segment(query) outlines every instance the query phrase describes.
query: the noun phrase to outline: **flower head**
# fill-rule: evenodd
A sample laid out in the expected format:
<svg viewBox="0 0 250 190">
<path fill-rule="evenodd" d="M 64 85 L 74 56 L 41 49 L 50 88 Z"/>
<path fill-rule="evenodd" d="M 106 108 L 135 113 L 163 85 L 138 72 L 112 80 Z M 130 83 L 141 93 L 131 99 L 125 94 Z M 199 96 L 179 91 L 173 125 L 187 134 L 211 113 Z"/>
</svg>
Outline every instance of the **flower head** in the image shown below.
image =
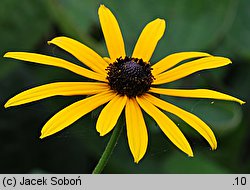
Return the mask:
<svg viewBox="0 0 250 190">
<path fill-rule="evenodd" d="M 188 52 L 174 53 L 151 65 L 150 60 L 157 44 L 163 35 L 165 30 L 165 21 L 162 19 L 156 19 L 145 26 L 135 46 L 132 56 L 128 56 L 125 51 L 124 41 L 117 21 L 111 11 L 102 4 L 98 11 L 100 21 L 109 54 L 109 58 L 105 57 L 104 58 L 88 47 L 77 41 L 67 37 L 57 37 L 48 42 L 63 49 L 71 54 L 79 60 L 90 69 L 87 69 L 62 59 L 54 57 L 34 53 L 18 52 L 8 52 L 3 56 L 6 57 L 53 66 L 60 67 L 68 70 L 84 77 L 95 80 L 97 82 L 59 82 L 47 84 L 30 89 L 19 94 L 10 99 L 5 105 L 5 107 L 15 106 L 58 95 L 64 96 L 83 95 L 92 95 L 66 107 L 53 116 L 44 126 L 41 132 L 41 138 L 43 138 L 56 133 L 67 127 L 83 116 L 101 105 L 106 104 L 99 115 L 96 126 L 97 131 L 103 136 L 110 132 L 115 126 L 124 108 L 125 108 L 126 128 L 129 146 L 136 163 L 138 163 L 146 153 L 148 142 L 148 134 L 142 111 L 142 109 L 155 120 L 165 135 L 181 150 L 190 156 L 194 156 L 192 150 L 187 140 L 184 135 L 172 120 L 164 114 L 161 110 L 174 114 L 182 119 L 202 135 L 210 145 L 212 149 L 216 149 L 217 143 L 214 134 L 207 124 L 196 116 L 174 105 L 152 95 L 157 94 L 172 96 L 194 98 L 206 98 L 226 100 L 239 102 L 241 104 L 244 102 L 234 97 L 218 92 L 206 89 L 197 89 L 191 90 L 165 89 L 156 86 L 158 85 L 174 81 L 187 76 L 198 71 L 208 69 L 220 67 L 232 63 L 228 58 L 220 57 L 201 52 Z M 175 66 L 181 62 L 190 59 L 194 59 L 178 66 Z"/>
</svg>

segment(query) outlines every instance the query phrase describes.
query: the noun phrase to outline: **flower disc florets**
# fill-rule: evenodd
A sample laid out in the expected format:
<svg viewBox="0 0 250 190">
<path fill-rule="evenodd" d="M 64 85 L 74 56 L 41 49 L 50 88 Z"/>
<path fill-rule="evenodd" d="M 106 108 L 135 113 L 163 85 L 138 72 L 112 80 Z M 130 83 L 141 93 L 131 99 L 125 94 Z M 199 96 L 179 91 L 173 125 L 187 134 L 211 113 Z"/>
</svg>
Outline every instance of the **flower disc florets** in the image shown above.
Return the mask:
<svg viewBox="0 0 250 190">
<path fill-rule="evenodd" d="M 125 59 L 119 58 L 113 63 L 109 65 L 106 70 L 108 71 L 107 74 L 108 74 L 107 78 L 109 82 L 111 89 L 122 95 L 127 95 L 128 97 L 132 97 L 139 96 L 146 92 L 150 89 L 151 83 L 153 82 L 154 78 L 151 72 L 151 67 L 149 63 L 145 63 L 142 59 L 127 57 L 123 58 Z"/>
</svg>

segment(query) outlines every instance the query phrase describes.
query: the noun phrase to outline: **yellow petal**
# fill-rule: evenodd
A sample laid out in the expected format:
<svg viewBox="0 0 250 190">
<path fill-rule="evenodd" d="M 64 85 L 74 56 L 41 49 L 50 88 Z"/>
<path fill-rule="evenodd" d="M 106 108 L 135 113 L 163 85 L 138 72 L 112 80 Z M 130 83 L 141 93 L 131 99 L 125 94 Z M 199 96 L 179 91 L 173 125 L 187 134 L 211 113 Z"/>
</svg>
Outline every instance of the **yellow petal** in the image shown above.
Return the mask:
<svg viewBox="0 0 250 190">
<path fill-rule="evenodd" d="M 102 75 L 84 68 L 74 64 L 62 59 L 50 56 L 43 55 L 34 53 L 20 52 L 9 52 L 5 54 L 4 57 L 12 58 L 25 61 L 33 62 L 41 64 L 59 67 L 66 69 L 77 74 L 88 78 L 106 82 L 107 80 L 105 75 Z"/>
<path fill-rule="evenodd" d="M 108 64 L 112 63 L 111 59 L 107 57 L 103 57 L 103 58 Z"/>
<path fill-rule="evenodd" d="M 201 52 L 178 52 L 180 53 L 175 53 L 167 56 L 158 62 L 153 65 L 152 68 L 153 69 L 152 72 L 153 76 L 155 76 L 171 68 L 177 64 L 185 60 L 194 58 L 203 57 L 211 56 L 210 54 Z"/>
<path fill-rule="evenodd" d="M 146 62 L 148 62 L 150 59 L 152 55 L 159 40 L 160 40 L 164 33 L 165 29 L 165 21 L 162 19 L 157 19 L 153 21 L 146 25 L 141 34 L 137 42 L 133 52 L 132 57 L 142 59 Z"/>
<path fill-rule="evenodd" d="M 181 150 L 190 156 L 193 157 L 193 153 L 191 148 L 187 140 L 183 134 L 179 129 L 174 123 L 173 121 L 172 121 L 163 113 L 145 98 L 144 99 L 144 95 L 136 98 L 139 105 L 143 108 L 145 112 L 151 116 L 157 123 L 161 129 L 170 140 L 171 141 Z"/>
<path fill-rule="evenodd" d="M 131 98 L 127 100 L 127 103 L 125 108 L 126 122 L 127 134 L 129 146 L 132 154 L 134 158 L 134 162 L 137 163 L 142 159 L 146 152 L 148 141 L 148 137 L 147 130 L 142 113 L 140 108 L 138 104 L 135 99 L 136 98 Z"/>
<path fill-rule="evenodd" d="M 96 126 L 97 131 L 100 133 L 100 136 L 104 136 L 105 135 L 113 129 L 116 124 L 119 117 L 125 105 L 127 100 L 127 96 L 122 96 L 118 95 L 112 99 L 103 109 L 101 112 L 99 117 L 98 118 Z"/>
<path fill-rule="evenodd" d="M 108 84 L 104 83 L 90 82 L 55 82 L 57 83 L 52 83 L 36 87 L 33 88 L 20 93 L 15 96 L 7 101 L 7 102 L 4 106 L 6 107 L 15 106 L 35 101 L 54 96 L 60 95 L 64 96 L 81 95 L 90 95 L 99 93 L 105 91 L 109 90 L 109 88 Z"/>
<path fill-rule="evenodd" d="M 145 94 L 144 97 L 146 99 L 156 106 L 160 108 L 177 116 L 183 120 L 187 123 L 202 135 L 207 141 L 210 145 L 213 150 L 215 150 L 217 147 L 217 142 L 213 132 L 209 127 L 209 126 L 196 116 L 180 108 L 169 103 L 159 99 L 149 94 Z"/>
<path fill-rule="evenodd" d="M 168 89 L 156 88 L 152 88 L 148 91 L 155 93 L 172 96 L 182 97 L 193 98 L 202 98 L 215 99 L 224 100 L 233 101 L 237 102 L 241 104 L 244 104 L 245 102 L 239 99 L 232 96 L 215 91 L 206 89 L 197 89 L 191 90 L 173 89 Z"/>
<path fill-rule="evenodd" d="M 99 16 L 99 18 L 102 29 L 106 43 L 107 48 L 112 62 L 114 62 L 117 58 L 121 57 L 125 57 L 126 53 L 125 52 L 125 48 L 123 39 L 121 31 L 117 21 L 115 17 L 109 9 L 103 5 L 100 5 L 98 12 Z"/>
<path fill-rule="evenodd" d="M 83 63 L 94 71 L 101 74 L 106 75 L 105 68 L 108 66 L 105 60 L 103 60 L 103 58 L 94 51 L 88 47 L 81 43 L 73 39 L 66 37 L 57 37 L 48 42 L 48 44 L 52 44 L 56 45 L 61 48 L 68 52 L 74 56 Z"/>
<path fill-rule="evenodd" d="M 116 94 L 110 91 L 107 91 L 90 97 L 76 102 L 63 109 L 53 116 L 44 126 L 41 132 L 41 134 L 40 138 L 43 138 L 54 134 L 62 130 L 67 127 L 86 114 L 103 104 L 111 100 Z"/>
<path fill-rule="evenodd" d="M 222 57 L 218 57 L 210 56 L 212 57 L 207 57 L 192 61 L 185 63 L 181 65 L 163 73 L 157 76 L 154 77 L 156 78 L 153 83 L 154 84 L 161 84 L 174 81 L 184 77 L 201 70 L 210 69 L 219 67 L 224 66 L 231 63 L 230 59 Z"/>
</svg>

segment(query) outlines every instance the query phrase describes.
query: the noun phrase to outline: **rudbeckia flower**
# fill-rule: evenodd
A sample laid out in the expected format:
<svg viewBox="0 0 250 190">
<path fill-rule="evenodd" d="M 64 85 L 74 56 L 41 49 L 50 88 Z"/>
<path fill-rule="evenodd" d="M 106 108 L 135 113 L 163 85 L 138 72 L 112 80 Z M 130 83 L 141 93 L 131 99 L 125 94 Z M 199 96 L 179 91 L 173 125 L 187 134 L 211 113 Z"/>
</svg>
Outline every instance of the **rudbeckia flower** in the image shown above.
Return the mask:
<svg viewBox="0 0 250 190">
<path fill-rule="evenodd" d="M 58 95 L 62 96 L 85 95 L 89 96 L 74 103 L 63 109 L 56 114 L 46 123 L 42 129 L 40 139 L 54 134 L 64 129 L 86 114 L 100 106 L 105 104 L 97 120 L 96 126 L 96 130 L 103 136 L 110 132 L 114 127 L 124 108 L 125 109 L 126 129 L 129 147 L 136 163 L 140 161 L 145 154 L 148 144 L 148 134 L 146 124 L 143 116 L 142 109 L 155 120 L 160 128 L 170 140 L 175 145 L 189 156 L 193 157 L 193 152 L 187 140 L 182 132 L 170 118 L 161 111 L 161 110 L 174 114 L 183 120 L 192 127 L 205 138 L 213 150 L 217 148 L 217 142 L 214 134 L 207 124 L 196 116 L 182 109 L 155 96 L 153 94 L 190 98 L 205 98 L 234 101 L 244 104 L 244 102 L 236 98 L 216 91 L 205 89 L 167 89 L 158 87 L 158 85 L 165 84 L 180 79 L 198 71 L 220 67 L 232 63 L 228 58 L 213 56 L 207 53 L 199 52 L 186 52 L 174 53 L 151 65 L 150 60 L 157 44 L 163 35 L 165 30 L 165 21 L 159 18 L 147 24 L 141 33 L 133 51 L 132 56 L 128 56 L 125 51 L 123 38 L 117 20 L 110 10 L 101 4 L 98 11 L 101 27 L 104 35 L 109 57 L 102 57 L 85 45 L 73 39 L 66 37 L 57 37 L 48 42 L 61 48 L 71 54 L 88 67 L 87 69 L 62 59 L 50 56 L 33 53 L 21 52 L 8 52 L 3 56 L 10 58 L 63 68 L 87 78 L 95 80 L 95 82 L 59 82 L 42 85 L 25 91 L 11 98 L 5 105 L 5 107 L 15 106 L 31 102 Z M 185 60 L 187 62 L 180 65 L 176 65 Z"/>
</svg>

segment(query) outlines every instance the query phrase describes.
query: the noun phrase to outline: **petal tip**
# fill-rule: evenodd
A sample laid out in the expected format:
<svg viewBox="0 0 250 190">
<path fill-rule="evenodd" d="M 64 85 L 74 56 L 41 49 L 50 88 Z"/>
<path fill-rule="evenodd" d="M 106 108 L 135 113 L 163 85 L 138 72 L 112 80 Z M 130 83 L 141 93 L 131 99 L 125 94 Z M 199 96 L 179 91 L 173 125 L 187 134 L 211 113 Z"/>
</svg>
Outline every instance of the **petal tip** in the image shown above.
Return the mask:
<svg viewBox="0 0 250 190">
<path fill-rule="evenodd" d="M 101 137 L 106 135 L 107 134 L 99 130 L 96 131 L 99 132 L 99 136 L 101 136 Z"/>
<path fill-rule="evenodd" d="M 101 11 L 105 11 L 107 8 L 104 4 L 100 4 L 98 11 L 98 12 Z"/>
<path fill-rule="evenodd" d="M 140 160 L 140 158 L 134 158 L 134 163 L 138 164 Z"/>
<path fill-rule="evenodd" d="M 166 23 L 165 19 L 159 18 L 158 18 L 154 20 L 156 21 L 154 22 L 158 22 L 161 26 L 162 25 L 165 30 L 166 24 Z"/>
<path fill-rule="evenodd" d="M 49 45 L 53 44 L 55 40 L 60 39 L 60 37 L 56 37 L 52 39 L 48 41 L 47 42 L 48 46 Z"/>
<path fill-rule="evenodd" d="M 11 102 L 9 101 L 12 99 L 10 99 L 4 104 L 4 108 L 7 108 L 11 106 Z"/>
<path fill-rule="evenodd" d="M 10 57 L 11 52 L 8 52 L 4 54 L 3 57 L 7 57 L 6 58 Z"/>
<path fill-rule="evenodd" d="M 210 150 L 214 151 L 218 148 L 216 147 L 212 147 L 212 149 Z"/>
<path fill-rule="evenodd" d="M 63 36 L 57 36 L 59 37 L 54 37 L 54 38 L 48 41 L 47 40 L 48 45 L 50 45 L 56 42 L 58 42 L 63 39 L 65 39 L 65 37 Z"/>
<path fill-rule="evenodd" d="M 246 103 L 246 102 L 241 100 L 239 103 L 242 105 Z"/>
<path fill-rule="evenodd" d="M 232 64 L 232 61 L 230 59 L 225 57 L 220 57 L 224 59 L 227 64 Z"/>
<path fill-rule="evenodd" d="M 214 151 L 217 149 L 217 143 L 216 141 L 213 145 L 212 147 L 211 145 L 211 150 Z"/>
<path fill-rule="evenodd" d="M 132 155 L 133 153 L 134 163 L 138 164 L 141 160 L 143 157 L 145 153 L 136 155 L 135 156 L 133 152 Z"/>
<path fill-rule="evenodd" d="M 159 18 L 155 19 L 158 20 L 158 21 L 163 23 L 164 25 L 166 23 L 165 19 Z"/>
<path fill-rule="evenodd" d="M 99 134 L 101 137 L 105 135 L 104 133 L 101 133 Z"/>
<path fill-rule="evenodd" d="M 42 139 L 51 135 L 52 134 L 50 134 L 46 132 L 44 132 L 44 126 L 42 130 L 41 129 L 41 134 L 39 138 Z"/>
<path fill-rule="evenodd" d="M 213 138 L 212 138 L 210 142 L 209 140 L 209 142 L 211 149 L 212 151 L 213 149 L 213 151 L 217 149 L 217 141 L 214 135 L 213 134 Z"/>
<path fill-rule="evenodd" d="M 187 149 L 186 155 L 187 153 L 188 157 L 194 157 L 194 155 L 192 149 L 188 150 Z"/>
<path fill-rule="evenodd" d="M 46 137 L 46 136 L 47 135 L 41 134 L 39 138 L 42 139 Z"/>
</svg>

